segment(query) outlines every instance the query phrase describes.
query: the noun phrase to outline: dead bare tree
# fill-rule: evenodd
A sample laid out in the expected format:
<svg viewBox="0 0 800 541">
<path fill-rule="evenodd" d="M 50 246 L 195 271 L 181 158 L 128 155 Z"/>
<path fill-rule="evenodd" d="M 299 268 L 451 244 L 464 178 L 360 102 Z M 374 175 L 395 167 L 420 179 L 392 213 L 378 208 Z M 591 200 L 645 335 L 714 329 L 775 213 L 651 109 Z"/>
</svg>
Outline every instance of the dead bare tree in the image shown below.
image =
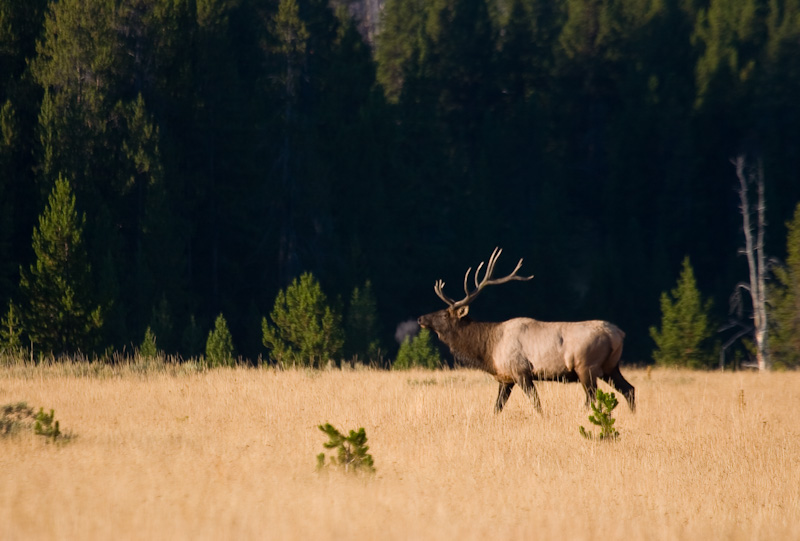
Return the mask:
<svg viewBox="0 0 800 541">
<path fill-rule="evenodd" d="M 747 257 L 749 272 L 749 284 L 744 282 L 737 284 L 737 290 L 749 291 L 753 307 L 754 334 L 756 346 L 757 365 L 759 370 L 766 370 L 770 368 L 767 327 L 766 292 L 766 256 L 764 252 L 764 234 L 766 225 L 765 214 L 764 178 L 763 163 L 759 160 L 757 168 L 747 168 L 745 156 L 740 154 L 735 160 L 731 160 L 736 169 L 736 173 L 739 183 L 740 210 L 743 218 L 743 230 L 745 238 L 745 247 L 739 251 Z M 756 206 L 757 224 L 755 239 L 751 217 L 752 211 L 748 196 L 748 184 L 755 184 L 757 191 L 757 202 Z"/>
</svg>

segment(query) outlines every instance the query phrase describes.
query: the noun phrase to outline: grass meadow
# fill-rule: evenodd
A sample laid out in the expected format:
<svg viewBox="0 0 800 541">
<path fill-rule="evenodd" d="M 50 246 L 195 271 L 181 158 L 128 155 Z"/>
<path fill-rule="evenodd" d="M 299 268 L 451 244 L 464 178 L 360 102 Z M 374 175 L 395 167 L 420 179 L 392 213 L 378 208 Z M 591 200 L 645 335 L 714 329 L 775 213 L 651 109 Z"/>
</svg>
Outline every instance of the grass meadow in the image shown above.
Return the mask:
<svg viewBox="0 0 800 541">
<path fill-rule="evenodd" d="M 74 436 L 66 444 L 50 443 L 30 432 L 0 439 L 0 540 L 63 539 L 554 539 L 563 540 L 800 539 L 800 373 L 729 373 L 622 369 L 636 389 L 638 408 L 634 416 L 622 400 L 615 412 L 620 439 L 614 442 L 590 442 L 579 435 L 579 425 L 590 426 L 578 384 L 539 383 L 544 412 L 540 416 L 517 388 L 502 414 L 492 414 L 497 385 L 487 374 L 467 370 L 390 372 L 367 370 L 318 371 L 241 368 L 194 371 L 175 366 L 154 370 L 134 365 L 110 368 L 73 363 L 47 366 L 13 365 L 0 367 L 0 404 L 24 401 L 36 408 L 54 409 L 62 430 Z M 326 438 L 316 427 L 327 421 L 344 431 L 364 426 L 377 471 L 373 476 L 316 471 L 316 458 Z"/>
</svg>

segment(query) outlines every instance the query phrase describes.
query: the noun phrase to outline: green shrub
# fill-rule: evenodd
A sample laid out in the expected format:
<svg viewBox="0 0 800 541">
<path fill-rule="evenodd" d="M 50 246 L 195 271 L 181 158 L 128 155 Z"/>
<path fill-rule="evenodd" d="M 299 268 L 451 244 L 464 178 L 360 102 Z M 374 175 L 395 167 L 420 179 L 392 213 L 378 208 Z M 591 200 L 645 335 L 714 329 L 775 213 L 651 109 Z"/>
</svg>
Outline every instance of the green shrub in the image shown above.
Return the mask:
<svg viewBox="0 0 800 541">
<path fill-rule="evenodd" d="M 406 337 L 401 345 L 396 359 L 392 366 L 393 369 L 408 369 L 416 367 L 431 369 L 436 369 L 441 367 L 442 361 L 437 349 L 433 345 L 429 329 L 422 329 L 414 338 Z"/>
<path fill-rule="evenodd" d="M 143 357 L 147 357 L 149 358 L 156 357 L 158 353 L 156 342 L 156 337 L 149 325 L 146 329 L 143 341 L 139 348 L 139 354 Z"/>
<path fill-rule="evenodd" d="M 613 410 L 619 404 L 614 392 L 606 393 L 597 388 L 596 395 L 596 400 L 591 403 L 593 414 L 589 416 L 589 421 L 601 428 L 597 440 L 614 439 L 618 438 L 619 434 L 614 428 L 615 420 L 611 414 Z M 583 426 L 580 426 L 580 432 L 586 439 L 595 439 L 594 434 L 585 430 Z"/>
<path fill-rule="evenodd" d="M 59 421 L 55 420 L 53 408 L 49 413 L 45 413 L 43 408 L 40 408 L 38 413 L 34 414 L 34 410 L 24 402 L 0 406 L 0 437 L 12 436 L 31 429 L 35 435 L 41 435 L 51 442 L 67 441 L 74 436 L 70 434 L 61 433 Z"/>
<path fill-rule="evenodd" d="M 234 366 L 234 349 L 231 334 L 229 330 L 224 316 L 220 313 L 215 321 L 215 327 L 210 332 L 206 344 L 205 361 L 208 367 L 229 366 Z"/>
<path fill-rule="evenodd" d="M 360 471 L 373 474 L 375 470 L 372 456 L 367 452 L 370 448 L 366 445 L 367 437 L 363 426 L 357 431 L 350 430 L 349 435 L 345 436 L 330 424 L 326 423 L 317 427 L 329 437 L 329 441 L 322 444 L 327 449 L 336 450 L 336 456 L 330 458 L 330 464 L 348 472 L 354 473 Z M 326 466 L 325 462 L 326 456 L 324 452 L 317 455 L 317 467 L 320 471 Z"/>
<path fill-rule="evenodd" d="M 668 295 L 665 291 L 661 296 L 662 321 L 660 330 L 654 327 L 650 327 L 650 334 L 657 346 L 652 354 L 657 364 L 667 366 L 679 366 L 691 368 L 709 368 L 717 359 L 710 342 L 715 332 L 709 318 L 712 300 L 703 300 L 697 287 L 692 267 L 687 256 L 683 261 L 683 267 L 676 287 Z"/>
<path fill-rule="evenodd" d="M 35 415 L 34 432 L 36 435 L 40 435 L 55 441 L 61 434 L 59 425 L 59 421 L 54 419 L 54 411 L 52 408 L 49 414 L 44 413 L 43 408 L 40 408 L 39 412 Z"/>
<path fill-rule="evenodd" d="M 4 352 L 10 354 L 19 353 L 22 349 L 21 335 L 22 333 L 22 326 L 18 310 L 14 303 L 10 301 L 7 313 L 0 322 L 0 352 Z"/>
<path fill-rule="evenodd" d="M 266 318 L 262 318 L 262 342 L 269 350 L 269 355 L 272 360 L 283 366 L 297 365 L 302 366 L 321 367 L 330 360 L 336 359 L 341 353 L 344 341 L 340 315 L 331 308 L 319 284 L 311 273 L 304 273 L 299 279 L 295 279 L 287 289 L 279 291 L 270 317 L 272 324 Z"/>
</svg>

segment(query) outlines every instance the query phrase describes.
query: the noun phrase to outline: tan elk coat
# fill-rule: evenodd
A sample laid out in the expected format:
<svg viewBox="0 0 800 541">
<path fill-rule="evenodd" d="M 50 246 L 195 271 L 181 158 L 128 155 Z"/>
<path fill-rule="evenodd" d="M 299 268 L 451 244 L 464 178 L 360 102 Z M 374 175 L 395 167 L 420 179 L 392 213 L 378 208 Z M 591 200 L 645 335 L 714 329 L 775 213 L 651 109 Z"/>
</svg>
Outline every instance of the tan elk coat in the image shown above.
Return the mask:
<svg viewBox="0 0 800 541">
<path fill-rule="evenodd" d="M 463 364 L 483 370 L 494 376 L 500 386 L 495 407 L 496 411 L 501 411 L 514 385 L 520 385 L 538 410 L 542 408 L 533 382 L 539 380 L 580 381 L 586 393 L 587 406 L 594 398 L 597 378 L 602 379 L 616 388 L 624 395 L 631 409 L 635 409 L 635 390 L 623 377 L 619 368 L 625 334 L 615 324 L 598 320 L 575 322 L 546 322 L 528 318 L 517 318 L 495 323 L 475 322 L 468 316 L 469 304 L 484 287 L 514 280 L 527 280 L 531 278 L 517 276 L 522 260 L 511 274 L 501 279 L 490 279 L 501 250 L 496 248 L 489 260 L 483 279 L 479 282 L 477 276 L 484 263 L 476 270 L 474 292 L 468 292 L 468 279 L 471 269 L 467 270 L 464 281 L 467 298 L 457 302 L 443 294 L 443 281 L 438 281 L 434 288 L 438 296 L 448 304 L 448 308 L 422 316 L 417 320 L 421 327 L 432 329 L 450 349 L 456 359 Z"/>
</svg>

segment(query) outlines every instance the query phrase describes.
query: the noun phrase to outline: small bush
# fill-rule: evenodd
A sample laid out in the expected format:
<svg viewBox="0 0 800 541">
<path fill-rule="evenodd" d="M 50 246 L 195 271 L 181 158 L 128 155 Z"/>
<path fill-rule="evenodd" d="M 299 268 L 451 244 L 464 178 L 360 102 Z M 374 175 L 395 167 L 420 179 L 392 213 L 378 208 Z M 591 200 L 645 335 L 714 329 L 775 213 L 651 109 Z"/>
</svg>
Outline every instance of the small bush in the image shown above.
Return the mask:
<svg viewBox="0 0 800 541">
<path fill-rule="evenodd" d="M 59 424 L 59 421 L 54 419 L 54 411 L 52 408 L 49 414 L 44 413 L 43 408 L 40 408 L 39 412 L 35 415 L 34 432 L 37 435 L 41 435 L 54 441 L 61 435 Z"/>
<path fill-rule="evenodd" d="M 284 290 L 280 290 L 276 298 L 270 317 L 271 322 L 266 318 L 262 318 L 262 344 L 269 349 L 269 357 L 281 366 L 308 366 L 314 368 L 324 367 L 329 361 L 338 359 L 343 347 L 344 337 L 341 321 L 341 315 L 330 305 L 319 283 L 312 274 L 307 272 L 297 278 Z"/>
<path fill-rule="evenodd" d="M 14 404 L 6 404 L 0 408 L 0 437 L 12 436 L 27 428 L 31 425 L 34 415 L 33 409 L 28 406 L 26 402 L 19 402 Z"/>
<path fill-rule="evenodd" d="M 232 366 L 235 364 L 234 359 L 234 351 L 232 338 L 225 319 L 220 313 L 215 322 L 215 328 L 209 334 L 206 345 L 206 363 L 209 367 L 226 366 Z"/>
<path fill-rule="evenodd" d="M 142 357 L 152 358 L 157 356 L 158 352 L 156 342 L 156 337 L 150 326 L 148 326 L 145 332 L 144 338 L 142 344 L 140 345 L 139 352 Z"/>
<path fill-rule="evenodd" d="M 605 393 L 598 388 L 596 396 L 596 400 L 591 403 L 591 407 L 594 413 L 588 417 L 590 421 L 601 428 L 598 438 L 598 440 L 615 439 L 620 435 L 613 427 L 615 420 L 611 414 L 612 410 L 617 407 L 618 401 L 614 393 Z M 585 430 L 583 426 L 580 426 L 580 432 L 586 439 L 595 439 L 594 434 Z"/>
<path fill-rule="evenodd" d="M 710 317 L 712 306 L 711 299 L 704 300 L 697 287 L 693 269 L 688 256 L 683 260 L 681 273 L 676 287 L 669 293 L 663 292 L 660 300 L 662 315 L 661 328 L 651 327 L 650 334 L 657 347 L 653 352 L 653 357 L 657 364 L 663 366 L 681 366 L 695 369 L 710 368 L 717 362 L 717 346 L 712 343 L 715 330 Z"/>
<path fill-rule="evenodd" d="M 429 329 L 422 329 L 417 336 L 412 338 L 408 337 L 403 341 L 398 352 L 397 358 L 391 367 L 394 369 L 408 369 L 416 367 L 431 369 L 436 369 L 441 367 L 442 363 L 441 357 L 432 342 Z"/>
<path fill-rule="evenodd" d="M 12 436 L 31 429 L 35 435 L 41 435 L 51 442 L 66 441 L 72 438 L 71 434 L 61 433 L 59 421 L 55 420 L 53 408 L 49 413 L 45 413 L 43 408 L 40 408 L 38 413 L 34 415 L 34 410 L 24 402 L 20 402 L 13 404 L 8 404 L 0 407 L 0 437 Z"/>
<path fill-rule="evenodd" d="M 317 427 L 329 437 L 329 441 L 322 444 L 327 449 L 336 449 L 336 456 L 330 458 L 330 464 L 340 468 L 347 472 L 356 472 L 361 471 L 373 474 L 375 470 L 372 456 L 368 454 L 367 437 L 363 426 L 357 431 L 351 430 L 346 437 L 330 424 L 326 423 Z M 321 470 L 326 466 L 325 462 L 326 456 L 324 452 L 317 455 L 317 469 Z"/>
<path fill-rule="evenodd" d="M 19 353 L 22 349 L 22 341 L 21 343 L 22 327 L 19 312 L 13 302 L 9 301 L 9 305 L 7 313 L 0 322 L 0 350 L 10 354 Z"/>
</svg>

